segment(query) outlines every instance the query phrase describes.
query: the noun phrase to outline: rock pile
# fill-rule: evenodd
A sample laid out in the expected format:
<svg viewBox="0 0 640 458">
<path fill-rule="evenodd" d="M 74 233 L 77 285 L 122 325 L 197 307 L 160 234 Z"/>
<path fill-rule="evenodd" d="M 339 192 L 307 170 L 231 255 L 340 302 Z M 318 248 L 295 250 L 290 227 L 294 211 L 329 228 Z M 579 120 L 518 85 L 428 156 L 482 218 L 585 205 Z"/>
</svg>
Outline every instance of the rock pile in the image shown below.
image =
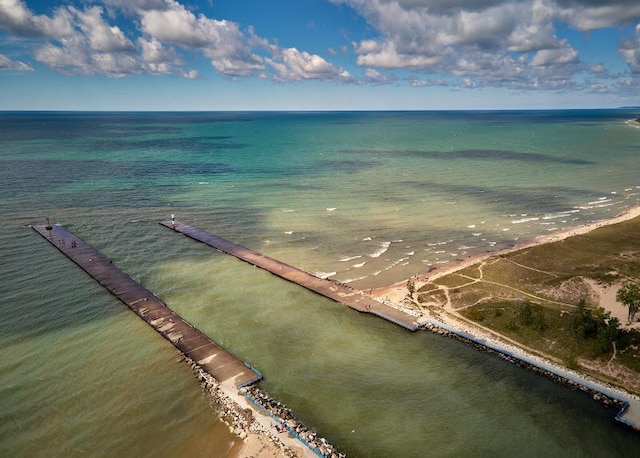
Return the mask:
<svg viewBox="0 0 640 458">
<path fill-rule="evenodd" d="M 466 338 L 462 336 L 439 327 L 430 323 L 424 324 L 424 329 L 436 334 L 453 338 L 469 345 L 480 351 L 494 354 L 511 363 L 529 370 L 540 375 L 547 377 L 570 388 L 584 392 L 592 396 L 593 400 L 600 403 L 606 408 L 613 407 L 619 409 L 623 408 L 624 403 L 618 399 L 612 398 L 598 391 L 591 389 L 584 385 L 559 375 L 504 352 L 498 351 L 480 343 Z"/>
<path fill-rule="evenodd" d="M 328 442 L 325 438 L 318 437 L 316 433 L 308 429 L 302 422 L 295 418 L 291 410 L 278 401 L 272 399 L 258 388 L 254 385 L 246 388 L 245 391 L 250 397 L 274 417 L 291 432 L 293 432 L 300 438 L 306 442 L 312 448 L 316 450 L 324 457 L 337 458 L 343 458 L 347 455 L 338 452 L 333 445 Z"/>
<path fill-rule="evenodd" d="M 225 394 L 220 387 L 220 383 L 212 376 L 203 370 L 200 366 L 190 359 L 185 357 L 185 361 L 189 364 L 203 389 L 207 395 L 215 405 L 215 409 L 218 415 L 225 423 L 229 425 L 235 435 L 243 440 L 250 433 L 262 435 L 268 437 L 270 441 L 278 447 L 284 455 L 293 458 L 297 456 L 295 452 L 285 445 L 273 432 L 268 430 L 255 420 L 250 409 L 243 409 L 234 401 Z"/>
</svg>

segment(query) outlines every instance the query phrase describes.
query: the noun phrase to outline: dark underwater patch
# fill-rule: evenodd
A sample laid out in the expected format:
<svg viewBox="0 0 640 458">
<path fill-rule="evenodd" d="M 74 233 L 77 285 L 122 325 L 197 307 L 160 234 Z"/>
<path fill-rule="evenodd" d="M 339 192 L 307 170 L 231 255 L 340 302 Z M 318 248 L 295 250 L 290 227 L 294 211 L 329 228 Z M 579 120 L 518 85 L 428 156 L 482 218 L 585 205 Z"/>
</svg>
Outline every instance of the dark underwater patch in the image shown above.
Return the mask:
<svg viewBox="0 0 640 458">
<path fill-rule="evenodd" d="M 451 160 L 507 160 L 531 163 L 558 163 L 576 165 L 587 165 L 594 164 L 594 162 L 580 159 L 557 157 L 551 155 L 540 153 L 525 153 L 509 150 L 496 150 L 474 149 L 472 150 L 436 151 L 380 150 L 343 150 L 344 153 L 359 154 L 366 154 L 378 157 L 384 156 L 397 157 L 414 157 L 426 159 Z"/>
</svg>

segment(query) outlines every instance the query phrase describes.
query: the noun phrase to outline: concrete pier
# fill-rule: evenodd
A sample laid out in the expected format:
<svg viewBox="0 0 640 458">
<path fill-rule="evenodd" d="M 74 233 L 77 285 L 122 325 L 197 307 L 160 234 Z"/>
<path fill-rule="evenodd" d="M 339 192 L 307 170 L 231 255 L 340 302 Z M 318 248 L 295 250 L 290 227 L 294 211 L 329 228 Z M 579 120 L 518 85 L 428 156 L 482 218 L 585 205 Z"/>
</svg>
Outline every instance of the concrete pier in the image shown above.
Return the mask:
<svg viewBox="0 0 640 458">
<path fill-rule="evenodd" d="M 340 303 L 360 312 L 371 313 L 412 331 L 417 330 L 422 326 L 417 317 L 392 306 L 384 304 L 366 295 L 343 284 L 317 277 L 309 273 L 205 231 L 176 220 L 160 222 L 160 224 L 193 239 L 269 272 L 273 274 Z"/>
<path fill-rule="evenodd" d="M 110 259 L 59 225 L 33 225 L 32 228 L 75 263 L 127 306 L 185 355 L 194 361 L 223 385 L 231 385 L 235 388 L 255 383 L 262 378 L 261 374 L 245 364 L 179 316 L 157 297 L 115 266 Z"/>
</svg>

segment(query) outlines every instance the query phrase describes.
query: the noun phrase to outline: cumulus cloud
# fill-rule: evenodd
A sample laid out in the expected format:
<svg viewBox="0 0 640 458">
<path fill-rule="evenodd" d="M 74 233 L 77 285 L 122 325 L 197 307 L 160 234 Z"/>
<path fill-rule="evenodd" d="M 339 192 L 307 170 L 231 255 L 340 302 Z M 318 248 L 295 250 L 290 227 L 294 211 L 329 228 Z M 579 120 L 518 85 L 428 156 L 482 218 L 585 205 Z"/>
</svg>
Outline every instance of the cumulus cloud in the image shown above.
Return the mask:
<svg viewBox="0 0 640 458">
<path fill-rule="evenodd" d="M 343 69 L 334 66 L 318 55 L 313 55 L 295 48 L 287 48 L 280 51 L 274 58 L 269 60 L 270 65 L 275 69 L 276 73 L 275 79 L 281 81 L 296 81 L 312 79 L 329 80 L 333 80 L 337 79 L 346 81 L 350 78 L 350 74 Z"/>
<path fill-rule="evenodd" d="M 297 81 L 311 79 L 330 80 L 334 79 L 345 80 L 350 76 L 342 69 L 335 67 L 319 55 L 313 54 L 293 48 L 281 48 L 255 35 L 253 28 L 244 33 L 238 24 L 229 21 L 212 19 L 202 15 L 197 16 L 175 0 L 166 0 L 163 9 L 149 9 L 140 12 L 142 31 L 156 39 L 186 48 L 199 50 L 210 59 L 212 65 L 218 73 L 228 76 L 256 76 L 266 77 L 270 76 L 279 81 Z M 267 68 L 267 63 L 274 73 L 270 74 Z"/>
<path fill-rule="evenodd" d="M 133 52 L 135 48 L 132 42 L 126 38 L 122 30 L 115 26 L 108 25 L 103 18 L 103 8 L 96 6 L 83 10 L 79 10 L 73 7 L 69 7 L 69 11 L 77 18 L 78 26 L 88 41 L 88 43 L 92 50 L 100 52 Z"/>
<path fill-rule="evenodd" d="M 433 75 L 447 75 L 458 78 L 458 84 L 468 87 L 488 85 L 539 89 L 543 88 L 556 89 L 564 85 L 568 88 L 574 87 L 573 76 L 589 68 L 588 63 L 583 63 L 577 50 L 557 35 L 557 26 L 562 23 L 581 31 L 588 31 L 606 27 L 616 27 L 640 21 L 640 2 L 635 0 L 357 0 L 331 0 L 336 3 L 347 4 L 361 15 L 378 32 L 378 36 L 369 37 L 352 44 L 359 65 L 366 68 L 408 70 Z M 620 51 L 632 70 L 638 71 L 638 42 L 632 40 L 622 43 Z"/>
<path fill-rule="evenodd" d="M 34 15 L 27 7 L 23 0 L 0 0 L 0 27 L 7 30 L 17 36 L 22 37 L 33 37 L 58 38 L 68 35 L 73 32 L 73 20 L 71 14 L 65 8 L 58 8 L 51 17 L 44 15 Z"/>
<path fill-rule="evenodd" d="M 378 84 L 401 81 L 417 87 L 443 84 L 452 87 L 474 87 L 491 86 L 524 89 L 548 89 L 575 88 L 577 75 L 603 79 L 612 77 L 600 63 L 585 62 L 579 53 L 558 31 L 558 24 L 577 30 L 587 32 L 605 27 L 625 27 L 640 23 L 640 0 L 326 0 L 348 6 L 370 24 L 367 35 L 351 43 L 351 48 L 327 48 L 327 58 L 301 49 L 288 42 L 286 47 L 257 35 L 252 26 L 201 14 L 184 0 L 85 0 L 50 8 L 47 14 L 36 14 L 27 7 L 27 0 L 0 0 L 0 28 L 15 37 L 21 37 L 35 59 L 62 73 L 97 74 L 118 77 L 140 74 L 173 74 L 188 78 L 199 78 L 203 74 L 186 66 L 186 57 L 205 56 L 214 72 L 233 79 L 243 77 L 269 78 L 279 82 L 313 80 Z M 618 51 L 633 75 L 640 75 L 640 30 L 636 26 L 636 35 L 621 41 Z M 347 57 L 352 50 L 363 75 L 355 77 L 348 71 L 330 61 L 333 56 Z M 398 76 L 400 71 L 411 71 L 414 77 Z M 22 62 L 10 61 L 15 68 Z M 10 66 L 3 58 L 0 65 Z"/>
<path fill-rule="evenodd" d="M 16 36 L 34 38 L 43 40 L 32 52 L 35 59 L 63 73 L 96 74 L 118 77 L 142 73 L 161 74 L 177 74 L 189 79 L 202 76 L 197 70 L 185 69 L 180 52 L 199 52 L 210 60 L 211 66 L 220 74 L 231 77 L 255 76 L 271 78 L 280 81 L 297 81 L 311 79 L 346 81 L 351 77 L 348 72 L 331 64 L 321 56 L 292 48 L 282 48 L 256 35 L 250 25 L 245 31 L 235 22 L 198 15 L 176 0 L 103 0 L 104 6 L 60 6 L 53 9 L 50 15 L 37 15 L 30 10 L 24 0 L 0 0 L 0 27 Z M 122 29 L 108 21 L 106 17 L 114 18 L 122 13 L 138 27 L 138 36 L 133 39 L 129 38 Z"/>
<path fill-rule="evenodd" d="M 621 43 L 620 49 L 620 53 L 629 66 L 633 74 L 640 74 L 640 24 L 638 24 L 635 29 L 636 33 L 636 40 L 626 40 Z"/>
<path fill-rule="evenodd" d="M 530 65 L 536 67 L 540 66 L 559 65 L 569 64 L 578 62 L 578 53 L 570 47 L 563 47 L 565 48 L 553 49 L 542 49 L 536 52 L 536 53 L 531 61 Z"/>
<path fill-rule="evenodd" d="M 635 0 L 557 0 L 558 10 L 558 17 L 580 30 L 587 31 L 603 28 L 612 27 L 617 27 L 632 24 L 636 22 L 640 19 L 640 2 Z"/>
<path fill-rule="evenodd" d="M 363 72 L 367 82 L 375 84 L 388 84 L 394 80 L 395 78 L 390 77 L 389 75 L 384 75 L 372 68 L 368 68 Z"/>
<path fill-rule="evenodd" d="M 11 59 L 5 55 L 0 53 L 0 71 L 3 70 L 26 71 L 35 71 L 32 67 L 20 61 L 15 61 Z"/>
<path fill-rule="evenodd" d="M 39 61 L 63 73 L 77 73 L 89 75 L 99 74 L 118 77 L 139 73 L 141 69 L 140 63 L 135 55 L 136 47 L 124 34 L 119 27 L 108 25 L 103 16 L 104 12 L 101 7 L 89 7 L 81 10 L 72 6 L 56 8 L 54 15 L 63 15 L 69 19 L 71 27 L 63 33 L 58 34 L 55 40 L 50 41 L 39 47 L 34 53 L 34 57 Z"/>
</svg>

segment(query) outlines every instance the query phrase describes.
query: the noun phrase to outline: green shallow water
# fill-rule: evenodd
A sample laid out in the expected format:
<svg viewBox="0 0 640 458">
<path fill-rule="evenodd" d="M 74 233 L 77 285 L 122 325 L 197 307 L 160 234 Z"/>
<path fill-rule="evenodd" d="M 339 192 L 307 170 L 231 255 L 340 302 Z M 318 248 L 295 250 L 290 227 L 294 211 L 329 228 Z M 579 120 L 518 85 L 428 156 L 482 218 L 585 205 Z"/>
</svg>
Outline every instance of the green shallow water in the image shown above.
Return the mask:
<svg viewBox="0 0 640 458">
<path fill-rule="evenodd" d="M 638 151 L 640 131 L 624 122 L 633 115 L 623 111 L 604 112 L 275 114 L 271 113 L 115 114 L 0 114 L 0 232 L 3 275 L 0 284 L 0 456 L 225 456 L 234 439 L 219 421 L 177 351 L 28 227 L 51 217 L 113 259 L 115 264 L 147 287 L 198 328 L 266 375 L 261 387 L 350 456 L 636 456 L 640 450 L 638 436 L 613 422 L 614 414 L 584 396 L 449 339 L 422 333 L 413 334 L 376 318 L 361 315 L 158 226 L 174 212 L 179 219 L 309 271 L 328 274 L 362 288 L 385 285 L 473 254 L 504 248 L 553 231 L 607 217 L 638 203 Z"/>
</svg>

